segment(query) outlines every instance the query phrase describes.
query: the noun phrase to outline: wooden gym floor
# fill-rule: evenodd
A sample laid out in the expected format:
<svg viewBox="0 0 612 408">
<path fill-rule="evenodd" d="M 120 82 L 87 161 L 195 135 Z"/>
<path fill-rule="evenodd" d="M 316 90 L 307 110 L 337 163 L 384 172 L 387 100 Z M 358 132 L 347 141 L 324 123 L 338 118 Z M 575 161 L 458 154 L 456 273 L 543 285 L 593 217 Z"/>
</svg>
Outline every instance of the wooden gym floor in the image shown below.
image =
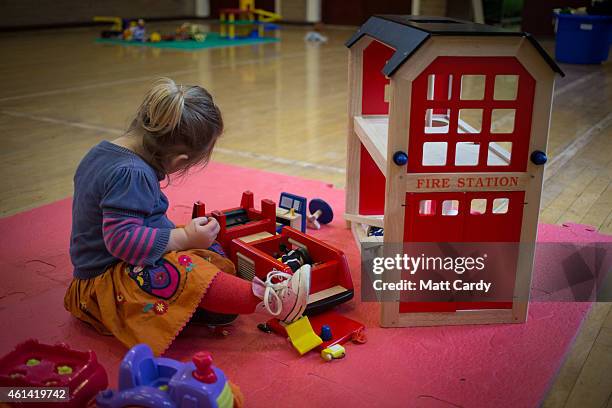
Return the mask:
<svg viewBox="0 0 612 408">
<path fill-rule="evenodd" d="M 282 27 L 282 42 L 258 46 L 216 49 L 190 53 L 135 47 L 102 46 L 93 43 L 99 29 L 88 28 L 0 34 L 0 172 L 3 182 L 0 198 L 0 216 L 7 216 L 72 195 L 72 178 L 76 165 L 89 148 L 103 139 L 112 139 L 123 132 L 144 93 L 156 77 L 168 76 L 180 83 L 199 84 L 212 91 L 224 113 L 227 129 L 214 155 L 217 161 L 322 180 L 343 188 L 344 182 L 347 81 L 347 55 L 343 44 L 354 28 L 328 28 L 329 43 L 321 46 L 303 43 L 306 27 Z M 610 62 L 599 66 L 561 65 L 567 75 L 556 83 L 541 220 L 547 223 L 575 222 L 589 224 L 606 233 L 612 233 L 612 68 Z M 611 303 L 601 303 L 594 306 L 544 404 L 548 407 L 612 407 L 612 318 Z M 156 24 L 155 28 L 171 31 L 177 23 Z M 544 41 L 544 45 L 551 53 L 554 43 Z"/>
</svg>

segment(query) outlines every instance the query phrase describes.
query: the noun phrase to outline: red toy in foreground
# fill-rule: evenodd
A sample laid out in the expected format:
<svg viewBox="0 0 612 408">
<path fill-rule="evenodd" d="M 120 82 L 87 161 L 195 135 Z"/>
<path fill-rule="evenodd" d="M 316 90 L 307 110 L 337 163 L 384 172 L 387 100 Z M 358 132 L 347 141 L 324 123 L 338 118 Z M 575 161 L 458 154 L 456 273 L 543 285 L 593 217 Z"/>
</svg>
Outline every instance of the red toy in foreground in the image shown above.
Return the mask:
<svg viewBox="0 0 612 408">
<path fill-rule="evenodd" d="M 308 306 L 305 315 L 315 314 L 352 299 L 355 292 L 347 261 L 343 252 L 313 237 L 287 226 L 282 227 L 280 234 L 276 234 L 277 223 L 276 218 L 276 206 L 274 202 L 266 199 L 261 201 L 261 210 L 254 209 L 253 192 L 247 191 L 243 193 L 240 207 L 205 213 L 205 205 L 199 201 L 194 206 L 193 217 L 204 216 L 213 217 L 219 222 L 220 230 L 217 239 L 228 256 L 236 266 L 238 275 L 247 280 L 252 280 L 256 275 L 265 281 L 268 272 L 275 270 L 292 273 L 291 268 L 279 259 L 284 251 L 289 251 L 301 248 L 307 251 L 311 259 L 311 286 Z"/>
<path fill-rule="evenodd" d="M 82 352 L 74 350 L 65 344 L 47 345 L 31 339 L 16 346 L 14 350 L 0 359 L 0 386 L 5 387 L 67 387 L 69 391 L 68 401 L 59 403 L 55 402 L 25 403 L 13 406 L 42 407 L 57 407 L 79 408 L 87 406 L 88 402 L 94 398 L 97 393 L 108 386 L 108 379 L 105 369 L 98 363 L 95 352 L 91 351 Z"/>
<path fill-rule="evenodd" d="M 341 345 L 350 341 L 359 344 L 367 343 L 367 338 L 365 330 L 365 326 L 361 323 L 333 311 L 328 311 L 309 318 L 313 331 L 323 339 L 323 343 L 316 347 L 320 351 L 335 345 Z M 271 331 L 284 337 L 288 336 L 286 329 L 277 319 L 269 319 L 267 325 Z M 326 339 L 322 336 L 322 329 L 325 325 L 329 331 L 330 338 Z"/>
</svg>

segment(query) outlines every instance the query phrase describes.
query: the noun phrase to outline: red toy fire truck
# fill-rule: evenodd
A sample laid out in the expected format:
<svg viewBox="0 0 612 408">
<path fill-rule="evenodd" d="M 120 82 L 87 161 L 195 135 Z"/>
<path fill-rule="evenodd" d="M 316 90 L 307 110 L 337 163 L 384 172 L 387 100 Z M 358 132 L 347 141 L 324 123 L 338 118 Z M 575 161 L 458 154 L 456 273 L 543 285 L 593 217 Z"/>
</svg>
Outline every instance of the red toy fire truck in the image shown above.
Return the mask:
<svg viewBox="0 0 612 408">
<path fill-rule="evenodd" d="M 355 292 L 347 261 L 343 252 L 313 237 L 287 226 L 282 227 L 280 234 L 276 234 L 276 206 L 273 201 L 265 199 L 261 201 L 261 210 L 254 209 L 253 192 L 247 191 L 243 193 L 240 207 L 205 213 L 205 205 L 199 202 L 194 205 L 193 217 L 204 216 L 213 217 L 219 222 L 220 230 L 217 239 L 225 252 L 236 266 L 238 275 L 247 280 L 252 280 L 255 275 L 265 280 L 267 273 L 275 269 L 281 271 L 292 273 L 290 266 L 281 260 L 284 253 L 299 249 L 308 255 L 311 268 L 311 286 L 308 306 L 305 314 L 315 314 L 352 299 Z"/>
</svg>

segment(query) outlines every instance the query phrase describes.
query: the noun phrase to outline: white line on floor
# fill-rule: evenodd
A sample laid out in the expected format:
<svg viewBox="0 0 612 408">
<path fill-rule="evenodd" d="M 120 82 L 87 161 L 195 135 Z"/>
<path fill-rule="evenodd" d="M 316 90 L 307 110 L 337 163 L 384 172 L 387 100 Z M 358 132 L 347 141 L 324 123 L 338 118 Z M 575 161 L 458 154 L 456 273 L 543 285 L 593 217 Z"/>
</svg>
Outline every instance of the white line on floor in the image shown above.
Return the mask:
<svg viewBox="0 0 612 408">
<path fill-rule="evenodd" d="M 195 69 L 189 69 L 187 70 L 181 70 L 168 72 L 153 76 L 142 76 L 112 81 L 99 82 L 83 85 L 52 90 L 19 95 L 11 96 L 0 98 L 0 102 L 4 102 L 24 99 L 36 97 L 42 97 L 93 89 L 110 86 L 149 81 L 161 76 L 172 76 L 195 73 L 199 70 Z"/>
<path fill-rule="evenodd" d="M 17 112 L 9 110 L 0 110 L 0 114 L 15 117 L 26 118 L 32 120 L 49 123 L 63 125 L 85 129 L 99 131 L 107 133 L 120 135 L 124 133 L 124 130 L 111 128 L 100 126 L 79 122 L 65 120 L 35 115 L 31 115 L 26 113 Z"/>
<path fill-rule="evenodd" d="M 240 157 L 256 159 L 267 162 L 272 162 L 276 164 L 280 164 L 290 166 L 297 166 L 297 167 L 314 169 L 336 173 L 341 174 L 345 174 L 346 170 L 344 168 L 319 164 L 291 159 L 287 159 L 263 154 L 245 151 L 237 151 L 232 149 L 228 149 L 220 147 L 215 147 L 215 151 L 221 153 Z"/>
<path fill-rule="evenodd" d="M 214 64 L 204 69 L 200 68 L 189 69 L 165 72 L 153 75 L 141 76 L 112 81 L 96 82 L 89 84 L 46 91 L 4 97 L 0 97 L 0 103 L 4 102 L 24 99 L 36 97 L 43 97 L 68 93 L 111 86 L 142 82 L 152 81 L 162 76 L 171 77 L 181 75 L 185 75 L 208 71 L 210 69 L 224 68 L 243 65 L 253 64 L 275 59 L 285 59 L 297 57 L 305 55 L 305 52 L 297 52 L 295 53 L 276 54 L 265 57 L 244 60 L 233 62 L 227 62 L 219 64 Z"/>
<path fill-rule="evenodd" d="M 556 89 L 555 88 L 554 95 L 556 98 L 563 94 L 592 79 L 600 74 L 600 72 L 593 72 L 580 78 L 576 80 L 563 85 Z"/>
<path fill-rule="evenodd" d="M 557 154 L 550 161 L 546 166 L 544 178 L 545 181 L 554 175 L 582 149 L 591 142 L 592 139 L 603 130 L 612 125 L 612 112 L 610 112 L 601 120 L 581 134 L 577 136 L 570 142 Z"/>
<path fill-rule="evenodd" d="M 609 125 L 612 118 L 612 112 L 599 122 L 577 137 L 548 163 L 545 175 L 545 180 L 553 175 L 585 146 L 591 141 L 594 136 Z M 344 168 L 324 165 L 308 162 L 282 158 L 253 152 L 241 151 L 219 147 L 215 150 L 220 153 L 270 162 L 283 165 L 314 169 L 342 174 L 346 172 Z M 129 78 L 121 80 L 111 81 L 35 93 L 2 98 L 0 98 L 0 102 L 40 96 L 46 96 L 122 84 L 149 81 L 159 76 L 158 75 Z M 27 114 L 6 110 L 0 110 L 2 114 L 15 117 L 23 117 L 28 119 L 104 132 L 111 134 L 122 134 L 124 130 L 111 128 L 83 123 Z M 600 72 L 593 72 L 556 89 L 553 94 L 557 97 L 581 85 L 597 76 Z M 277 54 L 273 56 L 248 60 L 232 63 L 225 63 L 211 66 L 210 68 L 217 68 L 234 65 L 244 65 L 268 59 L 300 57 L 305 52 L 297 52 L 281 56 Z M 171 76 L 194 73 L 201 71 L 197 69 L 188 69 L 187 70 L 173 71 L 162 75 Z M 508 118 L 501 118 L 502 122 Z"/>
<path fill-rule="evenodd" d="M 252 152 L 242 151 L 220 147 L 216 147 L 215 151 L 219 153 L 225 154 L 237 157 L 249 158 L 267 162 L 289 166 L 312 169 L 341 174 L 345 174 L 345 169 L 340 167 L 330 166 L 303 161 L 278 157 Z M 0 110 L 0 114 L 15 117 L 28 119 L 43 122 L 74 127 L 88 130 L 92 130 L 115 135 L 119 135 L 124 134 L 125 130 L 89 124 L 81 122 L 64 120 L 18 112 L 7 110 Z"/>
</svg>

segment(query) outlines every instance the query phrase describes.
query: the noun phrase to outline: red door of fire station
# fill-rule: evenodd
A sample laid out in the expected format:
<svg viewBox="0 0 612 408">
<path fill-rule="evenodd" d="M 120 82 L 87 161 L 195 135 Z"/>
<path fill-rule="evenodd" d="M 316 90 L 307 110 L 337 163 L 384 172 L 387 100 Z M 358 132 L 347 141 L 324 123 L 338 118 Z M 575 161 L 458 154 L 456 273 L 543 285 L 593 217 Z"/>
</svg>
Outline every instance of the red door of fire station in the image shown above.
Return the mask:
<svg viewBox="0 0 612 408">
<path fill-rule="evenodd" d="M 406 193 L 405 204 L 404 242 L 520 242 L 525 192 L 512 187 L 504 192 L 504 186 L 517 186 L 515 176 L 526 171 L 530 134 L 535 82 L 515 57 L 439 57 L 413 81 L 412 91 L 407 173 L 414 175 L 427 175 L 417 190 Z M 401 303 L 399 312 L 445 310 L 459 310 L 461 306 L 447 304 L 426 307 Z M 468 305 L 467 308 L 512 308 L 510 303 L 501 305 Z"/>
</svg>

